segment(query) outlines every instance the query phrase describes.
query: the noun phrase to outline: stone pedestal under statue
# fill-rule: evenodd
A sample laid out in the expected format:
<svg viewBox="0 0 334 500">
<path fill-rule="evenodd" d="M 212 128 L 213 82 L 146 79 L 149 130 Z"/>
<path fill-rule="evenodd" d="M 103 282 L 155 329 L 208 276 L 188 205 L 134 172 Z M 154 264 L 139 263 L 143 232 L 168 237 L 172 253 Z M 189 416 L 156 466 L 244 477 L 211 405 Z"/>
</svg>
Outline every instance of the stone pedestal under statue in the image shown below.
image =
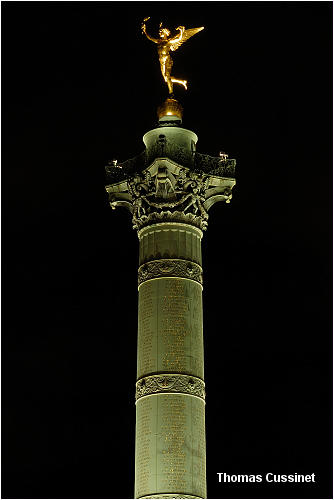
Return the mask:
<svg viewBox="0 0 334 500">
<path fill-rule="evenodd" d="M 158 109 L 159 125 L 144 135 L 145 151 L 137 157 L 120 164 L 107 167 L 109 183 L 106 187 L 111 207 L 123 206 L 131 210 L 133 226 L 138 231 L 139 245 L 138 292 L 139 296 L 138 323 L 138 346 L 136 400 L 135 498 L 206 498 L 205 445 L 205 404 L 202 299 L 203 280 L 202 273 L 201 240 L 208 223 L 208 210 L 217 201 L 230 202 L 232 189 L 235 183 L 234 174 L 235 160 L 198 154 L 196 150 L 197 135 L 182 127 L 182 108 L 176 99 L 169 99 Z"/>
</svg>

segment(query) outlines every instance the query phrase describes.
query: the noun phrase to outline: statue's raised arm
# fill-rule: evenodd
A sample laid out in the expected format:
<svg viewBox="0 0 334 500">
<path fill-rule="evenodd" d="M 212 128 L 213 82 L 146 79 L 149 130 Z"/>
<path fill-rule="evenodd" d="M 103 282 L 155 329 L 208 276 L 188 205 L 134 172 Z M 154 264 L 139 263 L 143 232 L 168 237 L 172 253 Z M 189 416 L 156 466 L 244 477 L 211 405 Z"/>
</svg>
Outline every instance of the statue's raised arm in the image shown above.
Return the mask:
<svg viewBox="0 0 334 500">
<path fill-rule="evenodd" d="M 141 25 L 142 33 L 151 41 L 155 43 L 159 43 L 159 39 L 156 39 L 150 36 L 147 32 L 146 25 L 146 20 L 147 22 L 150 18 L 151 17 L 146 17 L 143 21 Z"/>
<path fill-rule="evenodd" d="M 170 50 L 175 51 L 188 39 L 200 31 L 204 29 L 204 27 L 194 28 L 186 30 L 184 26 L 180 26 L 175 29 L 180 32 L 176 35 L 172 36 L 170 30 L 162 27 L 162 23 L 160 23 L 159 30 L 159 39 L 156 39 L 148 35 L 146 28 L 146 21 L 151 18 L 147 17 L 143 21 L 141 26 L 143 34 L 145 34 L 148 39 L 157 44 L 158 55 L 162 74 L 164 79 L 168 86 L 169 94 L 173 95 L 173 83 L 177 83 L 183 85 L 186 90 L 187 88 L 187 81 L 178 79 L 171 76 L 171 71 L 173 63 L 172 59 L 170 55 Z"/>
<path fill-rule="evenodd" d="M 182 40 L 183 35 L 185 31 L 185 27 L 184 26 L 180 26 L 175 29 L 178 30 L 179 30 L 179 34 L 174 37 L 170 39 L 170 43 L 173 44 L 178 42 Z"/>
</svg>

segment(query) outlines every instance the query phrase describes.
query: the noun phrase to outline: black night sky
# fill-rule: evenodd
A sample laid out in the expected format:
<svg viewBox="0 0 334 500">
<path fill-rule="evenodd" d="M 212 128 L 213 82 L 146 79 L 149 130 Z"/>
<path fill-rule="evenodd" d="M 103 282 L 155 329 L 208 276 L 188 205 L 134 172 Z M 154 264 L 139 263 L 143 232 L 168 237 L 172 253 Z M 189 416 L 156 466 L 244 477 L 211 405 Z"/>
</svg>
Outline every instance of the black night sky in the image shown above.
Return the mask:
<svg viewBox="0 0 334 500">
<path fill-rule="evenodd" d="M 332 498 L 331 432 L 332 178 L 332 2 L 2 2 L 3 120 L 2 222 L 3 260 L 3 385 L 2 498 L 133 498 L 137 311 L 137 275 L 138 243 L 129 212 L 109 209 L 105 189 L 104 165 L 113 158 L 123 161 L 143 151 L 142 135 L 156 125 L 156 108 L 167 96 L 154 46 L 140 32 L 141 19 L 151 15 L 151 33 L 162 20 L 167 26 L 206 27 L 173 55 L 175 75 L 189 79 L 189 91 L 178 87 L 176 96 L 185 107 L 183 125 L 199 135 L 197 151 L 215 156 L 222 150 L 237 160 L 237 182 L 230 205 L 216 204 L 210 211 L 209 227 L 203 239 L 205 356 L 207 399 L 207 477 L 209 498 Z M 217 472 L 236 474 L 316 474 L 316 484 L 219 484 Z"/>
</svg>

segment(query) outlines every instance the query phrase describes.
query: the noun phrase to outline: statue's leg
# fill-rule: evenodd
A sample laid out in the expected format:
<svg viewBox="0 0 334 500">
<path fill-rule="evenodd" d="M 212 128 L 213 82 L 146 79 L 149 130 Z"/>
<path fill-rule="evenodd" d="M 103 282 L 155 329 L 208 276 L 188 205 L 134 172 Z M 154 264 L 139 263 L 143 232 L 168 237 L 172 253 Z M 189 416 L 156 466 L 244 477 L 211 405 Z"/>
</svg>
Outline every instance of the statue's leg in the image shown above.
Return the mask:
<svg viewBox="0 0 334 500">
<path fill-rule="evenodd" d="M 169 79 L 171 78 L 167 79 L 167 83 L 169 91 L 169 94 L 173 94 L 173 85 L 171 79 Z"/>
<path fill-rule="evenodd" d="M 162 76 L 163 76 L 164 79 L 167 83 L 166 72 L 166 66 L 165 61 L 164 61 L 160 63 Z"/>
<path fill-rule="evenodd" d="M 167 83 L 169 91 L 169 95 L 173 93 L 173 85 L 170 78 L 170 72 L 168 62 L 166 59 L 160 62 L 162 75 L 164 79 L 165 82 Z"/>
<path fill-rule="evenodd" d="M 173 64 L 173 61 L 171 57 L 169 55 L 166 61 L 166 73 L 168 80 L 166 81 L 170 80 L 170 85 L 172 90 L 173 88 L 173 83 L 177 83 L 183 85 L 187 90 L 187 82 L 188 81 L 184 80 L 177 79 L 171 76 L 171 72 Z M 172 93 L 172 91 L 169 92 Z"/>
<path fill-rule="evenodd" d="M 169 92 L 169 94 L 173 94 L 173 84 L 171 78 L 171 71 L 173 63 L 173 62 L 170 56 L 168 56 L 166 60 L 166 81 L 168 86 Z"/>
</svg>

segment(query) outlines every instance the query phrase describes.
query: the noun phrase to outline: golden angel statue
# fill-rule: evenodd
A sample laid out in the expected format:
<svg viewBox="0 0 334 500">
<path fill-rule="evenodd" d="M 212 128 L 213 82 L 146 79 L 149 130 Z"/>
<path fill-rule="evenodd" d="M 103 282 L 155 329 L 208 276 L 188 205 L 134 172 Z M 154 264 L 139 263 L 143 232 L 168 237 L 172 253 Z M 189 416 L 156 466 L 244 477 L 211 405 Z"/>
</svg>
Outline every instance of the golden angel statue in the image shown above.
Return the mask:
<svg viewBox="0 0 334 500">
<path fill-rule="evenodd" d="M 141 26 L 143 34 L 145 34 L 148 39 L 157 44 L 158 55 L 162 74 L 163 77 L 168 86 L 169 94 L 173 95 L 173 83 L 177 83 L 183 85 L 186 90 L 187 88 L 187 81 L 175 78 L 171 76 L 173 61 L 170 55 L 170 51 L 175 51 L 188 39 L 200 31 L 204 29 L 204 27 L 194 28 L 186 30 L 184 26 L 180 26 L 175 29 L 180 32 L 174 36 L 170 36 L 170 32 L 167 28 L 163 28 L 161 22 L 159 28 L 159 34 L 160 38 L 156 39 L 150 36 L 147 32 L 146 27 L 146 23 L 151 17 L 146 17 Z"/>
</svg>

